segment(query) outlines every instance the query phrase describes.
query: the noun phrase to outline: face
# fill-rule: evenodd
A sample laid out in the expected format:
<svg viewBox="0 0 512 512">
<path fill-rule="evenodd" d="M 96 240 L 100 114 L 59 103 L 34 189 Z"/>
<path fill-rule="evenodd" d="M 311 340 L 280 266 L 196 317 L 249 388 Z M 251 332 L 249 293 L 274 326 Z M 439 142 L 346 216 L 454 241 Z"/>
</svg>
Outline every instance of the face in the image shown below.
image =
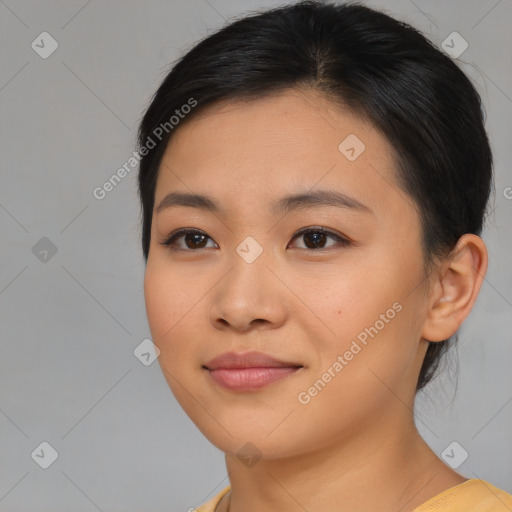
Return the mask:
<svg viewBox="0 0 512 512">
<path fill-rule="evenodd" d="M 149 253 L 144 282 L 147 315 L 153 341 L 160 351 L 159 362 L 169 386 L 186 413 L 210 441 L 225 452 L 236 452 L 250 440 L 266 458 L 280 458 L 326 446 L 382 418 L 403 414 L 403 403 L 412 403 L 417 378 L 426 347 L 420 335 L 425 317 L 425 281 L 419 216 L 411 199 L 398 187 L 391 146 L 374 127 L 310 90 L 291 90 L 263 100 L 215 105 L 179 127 L 167 148 L 158 173 Z M 280 378 L 258 388 L 225 388 L 214 375 L 233 380 L 249 375 L 248 370 L 212 372 L 205 367 L 211 359 L 227 352 L 257 351 L 300 368 L 259 371 Z M 172 192 L 207 196 L 218 208 L 214 210 L 190 201 L 171 201 Z M 284 202 L 285 197 L 299 195 L 310 196 Z M 176 233 L 185 227 L 190 233 Z"/>
</svg>

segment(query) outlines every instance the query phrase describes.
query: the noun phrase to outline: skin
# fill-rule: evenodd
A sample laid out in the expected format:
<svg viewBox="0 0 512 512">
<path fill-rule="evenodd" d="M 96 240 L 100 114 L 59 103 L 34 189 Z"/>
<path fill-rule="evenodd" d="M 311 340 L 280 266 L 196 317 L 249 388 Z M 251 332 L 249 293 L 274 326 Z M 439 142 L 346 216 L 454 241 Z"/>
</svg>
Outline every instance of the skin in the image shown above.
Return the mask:
<svg viewBox="0 0 512 512">
<path fill-rule="evenodd" d="M 431 497 L 466 480 L 437 457 L 417 432 L 413 415 L 415 388 L 428 340 L 440 341 L 454 334 L 473 306 L 487 268 L 487 253 L 483 241 L 475 235 L 463 235 L 450 255 L 439 261 L 427 276 L 424 271 L 419 215 L 411 198 L 397 186 L 393 150 L 385 138 L 370 124 L 328 101 L 313 89 L 296 89 L 252 102 L 219 103 L 178 126 L 162 159 L 155 190 L 155 209 L 168 193 L 178 191 L 212 196 L 226 211 L 216 214 L 191 207 L 173 206 L 154 213 L 144 287 L 148 320 L 154 343 L 160 349 L 159 363 L 172 392 L 188 416 L 214 445 L 224 451 L 232 490 L 217 509 L 233 512 L 296 511 L 302 507 L 309 512 L 411 511 Z M 295 374 L 258 391 L 236 392 L 219 388 L 202 366 L 215 356 L 230 351 L 258 350 L 282 360 L 298 362 L 305 366 Z M 341 191 L 366 205 L 372 213 L 331 206 L 312 207 L 274 216 L 269 205 L 286 194 L 320 189 Z M 314 384 L 361 333 L 397 302 L 403 307 L 307 405 L 296 398 Z M 352 241 L 344 246 L 330 236 L 311 249 L 311 234 L 294 237 L 299 228 L 320 226 Z M 192 238 L 183 236 L 175 242 L 180 251 L 161 244 L 173 232 L 182 227 L 198 229 L 209 236 L 197 249 Z M 351 133 L 365 144 L 365 151 L 350 162 L 337 147 Z M 264 251 L 249 264 L 235 250 L 250 235 Z M 236 453 L 250 441 L 261 458 L 249 467 Z"/>
</svg>

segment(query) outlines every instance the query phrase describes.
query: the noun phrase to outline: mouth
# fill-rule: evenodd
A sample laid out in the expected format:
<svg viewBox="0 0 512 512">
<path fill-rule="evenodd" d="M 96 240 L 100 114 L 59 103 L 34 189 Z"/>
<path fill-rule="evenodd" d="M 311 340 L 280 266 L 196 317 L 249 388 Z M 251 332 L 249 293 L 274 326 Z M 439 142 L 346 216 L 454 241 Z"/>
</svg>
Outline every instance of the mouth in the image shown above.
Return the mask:
<svg viewBox="0 0 512 512">
<path fill-rule="evenodd" d="M 302 367 L 255 367 L 253 368 L 221 368 L 213 370 L 207 370 L 212 380 L 223 388 L 235 391 L 247 391 L 258 390 L 266 386 L 286 378 L 300 370 Z"/>
<path fill-rule="evenodd" d="M 225 389 L 236 391 L 245 391 L 258 390 L 273 383 L 280 381 L 296 373 L 305 367 L 298 363 L 280 360 L 265 354 L 257 352 L 239 353 L 229 352 L 215 358 L 202 367 L 204 368 L 215 383 Z"/>
</svg>

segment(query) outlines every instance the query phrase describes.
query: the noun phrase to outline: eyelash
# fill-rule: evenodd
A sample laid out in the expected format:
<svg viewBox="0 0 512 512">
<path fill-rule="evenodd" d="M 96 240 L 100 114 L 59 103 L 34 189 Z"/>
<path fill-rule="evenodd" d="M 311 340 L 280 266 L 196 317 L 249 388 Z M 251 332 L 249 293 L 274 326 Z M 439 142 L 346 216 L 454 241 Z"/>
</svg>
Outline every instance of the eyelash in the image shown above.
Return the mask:
<svg viewBox="0 0 512 512">
<path fill-rule="evenodd" d="M 188 234 L 195 234 L 204 235 L 211 240 L 211 237 L 202 231 L 196 229 L 182 228 L 171 234 L 165 241 L 161 242 L 161 245 L 169 247 L 170 250 L 186 252 L 197 252 L 201 250 L 201 248 L 195 249 L 185 249 L 173 247 L 176 240 L 182 236 Z M 352 244 L 349 240 L 343 237 L 321 227 L 308 227 L 300 230 L 292 236 L 292 241 L 309 232 L 325 234 L 337 240 L 338 244 L 344 247 Z M 300 249 L 317 252 L 328 250 L 334 246 L 316 249 L 300 248 Z"/>
</svg>

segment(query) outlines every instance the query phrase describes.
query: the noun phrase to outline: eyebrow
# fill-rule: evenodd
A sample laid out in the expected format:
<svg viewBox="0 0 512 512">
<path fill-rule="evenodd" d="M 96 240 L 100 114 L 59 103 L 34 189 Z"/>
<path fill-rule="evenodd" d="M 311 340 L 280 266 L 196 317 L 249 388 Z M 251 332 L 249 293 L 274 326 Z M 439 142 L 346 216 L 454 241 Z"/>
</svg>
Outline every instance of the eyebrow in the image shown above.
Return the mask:
<svg viewBox="0 0 512 512">
<path fill-rule="evenodd" d="M 272 205 L 271 211 L 275 215 L 283 213 L 287 213 L 293 210 L 305 209 L 322 206 L 332 206 L 345 209 L 350 209 L 365 213 L 374 213 L 371 209 L 356 199 L 338 191 L 328 190 L 318 190 L 284 196 Z M 203 210 L 221 214 L 225 212 L 213 198 L 204 195 L 178 192 L 172 192 L 165 196 L 156 208 L 156 213 L 168 208 L 177 206 L 197 208 Z"/>
</svg>

